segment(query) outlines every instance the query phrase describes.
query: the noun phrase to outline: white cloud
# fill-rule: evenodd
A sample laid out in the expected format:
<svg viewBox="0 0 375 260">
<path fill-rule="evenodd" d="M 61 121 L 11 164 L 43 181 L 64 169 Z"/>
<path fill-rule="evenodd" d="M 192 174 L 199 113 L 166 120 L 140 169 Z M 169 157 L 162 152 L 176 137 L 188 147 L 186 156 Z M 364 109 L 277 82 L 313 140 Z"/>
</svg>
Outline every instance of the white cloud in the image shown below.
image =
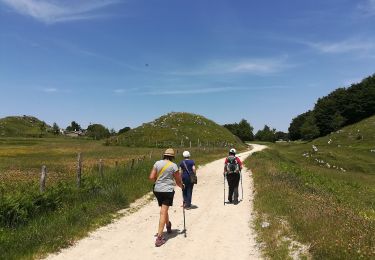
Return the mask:
<svg viewBox="0 0 375 260">
<path fill-rule="evenodd" d="M 59 1 L 51 0 L 0 0 L 0 1 L 12 8 L 17 12 L 23 15 L 30 16 L 42 22 L 49 24 L 60 22 L 74 21 L 75 20 L 91 19 L 104 16 L 95 12 L 99 9 L 115 4 L 119 2 L 119 0 L 97 0 L 87 1 L 81 0 L 71 1 L 63 0 Z"/>
</svg>

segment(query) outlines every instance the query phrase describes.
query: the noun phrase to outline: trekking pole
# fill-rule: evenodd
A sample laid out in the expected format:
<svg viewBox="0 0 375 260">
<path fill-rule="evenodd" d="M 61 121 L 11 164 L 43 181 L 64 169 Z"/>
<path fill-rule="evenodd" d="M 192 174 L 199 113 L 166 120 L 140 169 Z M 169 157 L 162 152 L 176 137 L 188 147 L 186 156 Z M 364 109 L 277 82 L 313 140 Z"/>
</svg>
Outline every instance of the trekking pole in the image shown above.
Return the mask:
<svg viewBox="0 0 375 260">
<path fill-rule="evenodd" d="M 187 234 L 186 233 L 185 215 L 185 203 L 183 194 L 183 190 L 182 192 L 183 200 L 183 219 L 184 227 L 183 231 L 185 239 Z"/>
<path fill-rule="evenodd" d="M 223 199 L 224 203 L 224 207 L 225 205 L 225 173 L 223 174 L 224 180 L 224 201 Z"/>
<path fill-rule="evenodd" d="M 242 172 L 240 172 L 241 188 L 242 192 L 242 199 L 241 199 L 243 202 L 243 190 L 242 177 Z"/>
</svg>

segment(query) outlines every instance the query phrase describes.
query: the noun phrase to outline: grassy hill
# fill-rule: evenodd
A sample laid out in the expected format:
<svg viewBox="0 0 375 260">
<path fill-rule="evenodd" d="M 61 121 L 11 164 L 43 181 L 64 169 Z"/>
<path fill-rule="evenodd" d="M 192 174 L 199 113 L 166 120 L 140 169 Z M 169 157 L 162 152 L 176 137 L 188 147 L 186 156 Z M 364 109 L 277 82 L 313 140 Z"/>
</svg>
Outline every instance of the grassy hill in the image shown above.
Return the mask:
<svg viewBox="0 0 375 260">
<path fill-rule="evenodd" d="M 44 122 L 34 117 L 30 116 L 11 116 L 0 119 L 0 137 L 39 137 L 42 135 L 46 135 L 48 131 L 51 127 Z"/>
<path fill-rule="evenodd" d="M 270 144 L 268 149 L 251 157 L 246 163 L 253 171 L 256 194 L 254 206 L 258 213 L 257 225 L 261 239 L 265 245 L 266 254 L 272 259 L 287 258 L 288 253 L 293 245 L 290 238 L 310 246 L 304 252 L 317 259 L 374 259 L 375 205 L 375 115 L 355 124 L 350 125 L 328 135 L 306 143 L 297 142 Z M 260 227 L 265 221 L 271 224 L 269 229 Z"/>
<path fill-rule="evenodd" d="M 165 147 L 170 146 L 174 147 L 179 146 L 189 147 L 190 145 L 194 147 L 201 146 L 215 146 L 217 147 L 226 145 L 240 147 L 244 145 L 241 140 L 232 134 L 229 130 L 202 116 L 189 113 L 177 113 L 173 112 L 162 116 L 153 121 L 131 130 L 115 138 L 111 139 L 110 143 L 128 146 L 155 147 Z"/>
</svg>

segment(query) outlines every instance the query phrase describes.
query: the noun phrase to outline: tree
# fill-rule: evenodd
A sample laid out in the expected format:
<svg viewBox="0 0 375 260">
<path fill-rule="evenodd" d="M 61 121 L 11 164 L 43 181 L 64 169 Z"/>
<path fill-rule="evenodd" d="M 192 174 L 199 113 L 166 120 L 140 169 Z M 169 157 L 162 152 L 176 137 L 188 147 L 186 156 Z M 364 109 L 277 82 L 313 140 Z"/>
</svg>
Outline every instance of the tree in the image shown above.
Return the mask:
<svg viewBox="0 0 375 260">
<path fill-rule="evenodd" d="M 53 124 L 52 131 L 54 135 L 59 135 L 60 129 L 58 125 L 56 125 L 58 124 L 54 122 Z"/>
<path fill-rule="evenodd" d="M 243 141 L 250 141 L 254 140 L 253 129 L 253 127 L 244 119 L 242 119 L 239 123 L 229 124 L 225 124 L 224 127 L 228 129 L 231 133 L 237 136 Z"/>
<path fill-rule="evenodd" d="M 275 139 L 278 140 L 283 140 L 285 141 L 289 139 L 288 137 L 288 133 L 283 132 L 281 131 L 277 131 L 275 134 Z"/>
<path fill-rule="evenodd" d="M 92 124 L 88 126 L 87 131 L 87 136 L 91 137 L 96 140 L 99 140 L 104 138 L 108 138 L 110 135 L 110 133 L 108 129 L 102 125 L 100 124 Z"/>
<path fill-rule="evenodd" d="M 332 128 L 334 132 L 335 131 L 341 128 L 344 124 L 346 120 L 347 119 L 343 117 L 340 113 L 341 112 L 336 112 L 333 116 L 331 126 L 332 124 Z"/>
<path fill-rule="evenodd" d="M 116 135 L 116 132 L 114 128 L 111 128 L 110 131 L 110 135 L 112 136 Z"/>
<path fill-rule="evenodd" d="M 253 129 L 253 127 L 246 121 L 248 120 L 243 119 L 239 122 L 238 126 L 237 135 L 242 141 L 250 141 L 254 140 Z"/>
<path fill-rule="evenodd" d="M 69 131 L 79 131 L 83 129 L 81 127 L 77 122 L 73 121 L 72 121 L 70 126 L 66 127 L 66 130 Z"/>
<path fill-rule="evenodd" d="M 260 141 L 275 142 L 276 140 L 276 130 L 275 128 L 271 129 L 269 126 L 265 125 L 263 129 L 258 131 L 255 136 L 255 139 Z"/>
<path fill-rule="evenodd" d="M 289 133 L 289 137 L 291 140 L 295 140 L 302 139 L 302 136 L 300 131 L 301 129 L 301 127 L 304 123 L 306 119 L 312 112 L 310 109 L 309 111 L 298 116 L 292 119 L 292 121 L 288 129 Z"/>
<path fill-rule="evenodd" d="M 349 88 L 338 88 L 326 96 L 319 98 L 312 111 L 309 111 L 294 118 L 289 128 L 289 134 L 291 139 L 294 140 L 302 138 L 300 131 L 309 113 L 314 113 L 315 123 L 312 123 L 311 117 L 304 127 L 304 132 L 309 138 L 317 133 L 315 126 L 317 126 L 319 130 L 319 136 L 323 136 L 335 131 L 344 126 L 355 123 L 375 114 L 375 74 L 367 78 L 356 84 L 352 84 Z"/>
<path fill-rule="evenodd" d="M 121 129 L 120 129 L 118 133 L 118 134 L 122 134 L 129 131 L 130 130 L 132 129 L 129 127 L 125 127 Z"/>
<path fill-rule="evenodd" d="M 316 120 L 313 114 L 311 113 L 306 119 L 302 126 L 301 127 L 300 131 L 301 133 L 302 139 L 307 140 L 311 140 L 319 136 L 320 132 L 319 133 L 319 129 L 316 123 Z"/>
</svg>

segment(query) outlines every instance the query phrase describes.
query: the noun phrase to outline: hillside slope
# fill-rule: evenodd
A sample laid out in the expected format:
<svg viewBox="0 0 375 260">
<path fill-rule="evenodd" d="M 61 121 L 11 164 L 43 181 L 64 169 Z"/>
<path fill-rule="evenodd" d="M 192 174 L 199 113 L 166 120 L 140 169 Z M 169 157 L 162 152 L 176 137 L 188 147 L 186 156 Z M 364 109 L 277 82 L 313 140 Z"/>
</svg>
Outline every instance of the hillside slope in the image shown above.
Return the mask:
<svg viewBox="0 0 375 260">
<path fill-rule="evenodd" d="M 29 116 L 11 116 L 0 119 L 0 137 L 38 137 L 47 134 L 47 132 L 51 127 L 44 122 L 35 117 Z"/>
<path fill-rule="evenodd" d="M 336 166 L 344 169 L 345 170 L 350 170 L 356 172 L 361 172 L 371 174 L 375 174 L 375 116 L 372 116 L 357 123 L 345 127 L 324 137 L 318 138 L 311 142 L 316 146 L 318 150 L 313 157 L 316 163 L 324 164 L 317 160 L 324 160 L 326 167 L 331 166 Z M 311 149 L 311 144 L 307 146 Z"/>
<path fill-rule="evenodd" d="M 200 146 L 234 146 L 239 147 L 244 145 L 241 140 L 232 134 L 229 130 L 202 116 L 189 113 L 177 113 L 173 112 L 162 116 L 151 122 L 146 123 L 139 127 L 131 130 L 117 137 L 110 140 L 110 144 L 117 144 L 127 146 L 159 147 L 176 146 L 183 146 L 187 147 L 191 145 L 195 147 Z"/>
<path fill-rule="evenodd" d="M 260 240 L 265 246 L 266 253 L 271 259 L 288 258 L 285 252 L 290 248 L 285 237 L 295 238 L 306 246 L 313 259 L 375 259 L 374 243 L 375 221 L 375 115 L 357 123 L 345 127 L 324 137 L 319 138 L 309 142 L 294 142 L 270 144 L 270 149 L 256 154 L 244 163 L 252 168 L 256 192 L 254 205 L 258 213 L 257 226 Z M 265 229 L 261 226 L 265 222 L 269 223 L 270 228 Z"/>
</svg>

